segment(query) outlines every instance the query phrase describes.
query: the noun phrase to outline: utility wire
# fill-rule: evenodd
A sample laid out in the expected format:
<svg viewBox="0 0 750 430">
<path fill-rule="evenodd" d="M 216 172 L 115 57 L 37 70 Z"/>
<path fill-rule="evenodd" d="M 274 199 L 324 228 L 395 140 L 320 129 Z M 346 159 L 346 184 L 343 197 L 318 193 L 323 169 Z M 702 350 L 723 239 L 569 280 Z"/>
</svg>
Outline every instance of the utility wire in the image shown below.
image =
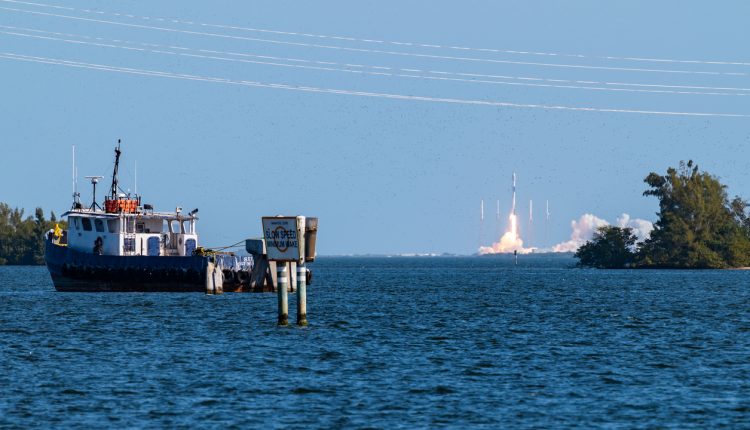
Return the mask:
<svg viewBox="0 0 750 430">
<path fill-rule="evenodd" d="M 136 51 L 165 55 L 182 56 L 202 59 L 246 63 L 279 67 L 323 71 L 329 71 L 379 76 L 442 81 L 497 85 L 567 89 L 603 91 L 670 94 L 736 96 L 746 96 L 750 94 L 740 93 L 710 92 L 627 88 L 617 88 L 571 85 L 561 85 L 542 83 L 514 82 L 478 79 L 455 78 L 444 76 L 430 76 L 398 73 L 378 72 L 363 70 L 356 70 L 308 65 L 292 64 L 235 58 L 222 57 L 210 55 L 193 54 L 185 51 L 193 51 L 192 49 L 183 47 L 170 47 L 174 49 L 178 49 L 184 52 L 179 52 L 160 50 L 148 48 L 140 48 L 107 43 L 91 42 L 38 35 L 27 34 L 13 31 L 4 31 L 0 30 L 0 34 L 54 41 L 76 44 Z M 161 45 L 148 44 L 153 47 Z"/>
<path fill-rule="evenodd" d="M 422 43 L 414 42 L 393 41 L 332 35 L 315 34 L 267 29 L 219 24 L 197 22 L 175 18 L 154 17 L 96 10 L 84 9 L 34 2 L 15 0 L 0 0 L 2 2 L 26 5 L 93 14 L 105 15 L 161 22 L 168 22 L 196 26 L 271 34 L 320 39 L 326 39 L 373 44 L 439 49 L 520 55 L 525 55 L 574 58 L 642 62 L 694 64 L 715 65 L 750 66 L 750 62 L 707 60 L 691 60 L 664 58 L 657 58 L 626 56 L 593 56 L 578 54 L 551 52 L 540 52 L 521 50 L 512 50 Z"/>
<path fill-rule="evenodd" d="M 0 7 L 0 10 L 4 10 L 35 15 L 53 17 L 127 27 L 219 38 L 277 44 L 291 46 L 297 46 L 353 52 L 370 53 L 398 56 L 485 63 L 522 65 L 557 68 L 638 72 L 705 75 L 722 76 L 750 76 L 750 74 L 742 72 L 727 72 L 684 70 L 639 68 L 583 65 L 504 60 L 483 58 L 450 56 L 397 51 L 393 51 L 339 46 L 276 40 L 198 31 L 185 30 L 167 27 L 137 24 L 51 13 L 4 7 Z M 11 0 L 1 0 L 6 2 Z"/>
<path fill-rule="evenodd" d="M 316 70 L 324 70 L 370 74 L 384 76 L 402 76 L 388 71 L 408 72 L 412 78 L 414 73 L 437 75 L 441 77 L 451 76 L 469 77 L 473 79 L 458 81 L 512 85 L 524 85 L 515 83 L 479 80 L 475 78 L 507 79 L 536 82 L 549 82 L 553 85 L 528 84 L 524 86 L 548 86 L 560 88 L 656 93 L 714 95 L 736 95 L 740 96 L 746 94 L 707 92 L 681 91 L 691 89 L 721 91 L 743 91 L 750 92 L 750 88 L 671 85 L 640 83 L 624 83 L 581 80 L 572 80 L 486 74 L 442 71 L 342 63 L 282 57 L 194 48 L 172 45 L 164 45 L 98 37 L 67 33 L 55 32 L 29 28 L 0 25 L 0 28 L 42 34 L 52 35 L 104 42 L 120 43 L 151 48 L 170 49 L 203 53 L 225 55 L 246 58 L 254 58 L 306 64 L 313 64 L 325 66 Z M 608 87 L 655 88 L 666 88 L 674 91 L 633 90 L 618 88 L 594 88 L 589 85 L 603 85 Z M 44 39 L 75 43 L 87 44 L 86 42 L 48 37 L 37 37 Z M 87 43 L 96 46 L 129 49 L 129 47 L 95 43 Z M 36 37 L 28 34 L 0 31 L 0 33 L 25 37 Z M 254 63 L 280 66 L 273 63 L 265 62 Z M 158 51 L 143 49 L 141 51 L 164 53 Z M 344 70 L 329 67 L 336 66 L 348 68 Z M 359 71 L 366 68 L 377 72 Z M 418 76 L 424 79 L 431 79 L 431 76 Z M 576 84 L 583 84 L 590 86 L 581 87 Z M 233 59 L 222 59 L 228 61 Z"/>
<path fill-rule="evenodd" d="M 277 89 L 315 93 L 345 95 L 396 100 L 403 100 L 465 105 L 520 108 L 554 110 L 614 113 L 625 113 L 672 116 L 750 118 L 750 114 L 705 112 L 689 112 L 604 108 L 573 106 L 533 104 L 527 104 L 488 100 L 478 100 L 422 96 L 347 90 L 305 86 L 298 86 L 280 83 L 268 83 L 212 77 L 130 68 L 88 63 L 34 56 L 22 55 L 6 52 L 0 54 L 0 58 L 15 61 L 19 61 L 57 65 L 75 68 L 88 69 L 118 73 L 216 83 L 261 88 Z"/>
</svg>

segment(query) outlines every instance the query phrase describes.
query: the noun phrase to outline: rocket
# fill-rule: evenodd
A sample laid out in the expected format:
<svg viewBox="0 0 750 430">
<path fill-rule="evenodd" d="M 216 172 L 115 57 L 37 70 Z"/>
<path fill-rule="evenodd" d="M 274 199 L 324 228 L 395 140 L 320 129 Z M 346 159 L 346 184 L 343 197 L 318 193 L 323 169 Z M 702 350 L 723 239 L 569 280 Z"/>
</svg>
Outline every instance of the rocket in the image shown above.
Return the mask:
<svg viewBox="0 0 750 430">
<path fill-rule="evenodd" d="M 516 174 L 517 173 L 513 172 L 512 177 L 512 214 L 515 215 L 516 213 Z"/>
</svg>

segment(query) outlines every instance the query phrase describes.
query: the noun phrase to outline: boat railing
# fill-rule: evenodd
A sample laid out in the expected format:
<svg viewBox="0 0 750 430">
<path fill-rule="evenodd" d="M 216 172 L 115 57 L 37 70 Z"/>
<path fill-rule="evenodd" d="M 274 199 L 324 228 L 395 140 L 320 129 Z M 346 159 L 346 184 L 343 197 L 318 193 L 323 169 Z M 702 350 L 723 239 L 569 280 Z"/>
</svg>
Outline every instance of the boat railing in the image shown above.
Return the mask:
<svg viewBox="0 0 750 430">
<path fill-rule="evenodd" d="M 216 253 L 214 256 L 217 266 L 223 270 L 229 270 L 234 272 L 241 271 L 251 271 L 254 263 L 252 256 L 239 256 L 232 253 Z"/>
</svg>

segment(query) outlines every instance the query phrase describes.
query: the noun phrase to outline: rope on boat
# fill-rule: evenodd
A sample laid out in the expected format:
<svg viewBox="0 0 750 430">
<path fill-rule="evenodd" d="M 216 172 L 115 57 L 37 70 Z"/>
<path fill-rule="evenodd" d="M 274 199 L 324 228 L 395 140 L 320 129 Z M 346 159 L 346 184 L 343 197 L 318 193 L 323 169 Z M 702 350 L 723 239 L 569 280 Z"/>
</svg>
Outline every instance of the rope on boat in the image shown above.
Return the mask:
<svg viewBox="0 0 750 430">
<path fill-rule="evenodd" d="M 218 253 L 227 249 L 234 248 L 238 248 L 246 241 L 244 240 L 236 243 L 228 246 L 218 247 L 197 247 L 195 253 L 199 255 L 210 255 Z"/>
</svg>

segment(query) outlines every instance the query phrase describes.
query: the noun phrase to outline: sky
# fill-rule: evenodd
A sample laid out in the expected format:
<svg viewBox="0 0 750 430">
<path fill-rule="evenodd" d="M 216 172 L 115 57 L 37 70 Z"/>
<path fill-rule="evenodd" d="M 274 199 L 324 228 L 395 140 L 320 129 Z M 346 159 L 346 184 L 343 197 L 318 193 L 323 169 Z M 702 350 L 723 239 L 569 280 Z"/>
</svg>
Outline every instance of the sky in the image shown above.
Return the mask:
<svg viewBox="0 0 750 430">
<path fill-rule="evenodd" d="M 645 176 L 691 159 L 726 183 L 729 195 L 750 198 L 750 25 L 750 3 L 743 1 L 709 2 L 493 1 L 261 2 L 119 1 L 0 1 L 0 201 L 32 211 L 37 205 L 60 214 L 72 205 L 72 144 L 77 148 L 79 187 L 84 203 L 91 203 L 91 190 L 83 175 L 111 175 L 114 145 L 122 138 L 121 187 L 138 192 L 158 210 L 199 208 L 201 244 L 218 247 L 261 235 L 260 216 L 277 214 L 319 216 L 318 254 L 472 253 L 496 240 L 506 228 L 511 204 L 511 174 L 516 171 L 519 229 L 527 245 L 548 248 L 571 239 L 572 223 L 587 214 L 613 222 L 622 217 L 656 221 L 657 201 L 643 196 Z M 531 230 L 527 220 L 530 199 L 535 212 Z M 480 223 L 480 202 L 485 201 L 485 223 Z M 496 200 L 503 215 L 496 226 Z M 99 186 L 99 201 L 109 185 Z M 546 222 L 545 201 L 551 208 Z"/>
</svg>

